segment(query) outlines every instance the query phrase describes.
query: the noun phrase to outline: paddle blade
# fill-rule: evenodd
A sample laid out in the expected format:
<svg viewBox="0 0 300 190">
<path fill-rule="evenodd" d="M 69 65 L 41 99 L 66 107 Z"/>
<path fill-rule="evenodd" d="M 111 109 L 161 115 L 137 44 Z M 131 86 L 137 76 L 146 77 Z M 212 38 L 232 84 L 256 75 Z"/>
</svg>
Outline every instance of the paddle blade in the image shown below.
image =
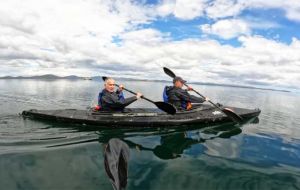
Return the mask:
<svg viewBox="0 0 300 190">
<path fill-rule="evenodd" d="M 164 72 L 171 77 L 174 78 L 176 77 L 175 73 L 174 73 L 169 69 L 165 67 L 163 67 Z"/>
<path fill-rule="evenodd" d="M 154 103 L 158 108 L 167 113 L 173 115 L 176 113 L 176 110 L 174 106 L 168 103 L 162 102 L 154 102 Z"/>
<path fill-rule="evenodd" d="M 234 112 L 232 109 L 228 108 L 224 108 L 222 109 L 223 113 L 224 113 L 233 120 L 238 123 L 241 123 L 243 120 L 243 118 Z"/>
</svg>

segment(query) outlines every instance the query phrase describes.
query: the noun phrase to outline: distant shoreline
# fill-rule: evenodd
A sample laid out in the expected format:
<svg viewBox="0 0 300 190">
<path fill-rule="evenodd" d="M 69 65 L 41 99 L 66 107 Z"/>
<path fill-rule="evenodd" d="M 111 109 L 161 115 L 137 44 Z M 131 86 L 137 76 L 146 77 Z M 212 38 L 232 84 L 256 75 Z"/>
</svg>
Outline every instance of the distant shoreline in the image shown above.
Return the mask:
<svg viewBox="0 0 300 190">
<path fill-rule="evenodd" d="M 9 76 L 0 77 L 0 81 L 2 79 L 16 80 L 17 79 L 25 79 L 44 80 L 59 80 L 63 79 L 68 80 L 101 80 L 100 77 L 101 76 L 87 77 L 81 77 L 73 75 L 61 77 L 59 76 L 48 74 L 49 75 L 31 76 L 27 77 L 23 76 L 19 76 L 15 77 Z M 273 91 L 286 92 L 292 92 L 288 90 L 277 89 L 267 88 L 257 87 L 242 85 L 221 84 L 212 83 L 198 82 L 190 82 L 190 84 L 204 85 L 215 86 L 229 87 L 242 88 L 252 89 L 265 90 Z M 113 77 L 119 80 L 130 81 L 135 81 L 154 82 L 169 82 L 171 81 L 165 80 L 155 80 L 139 79 L 127 78 L 117 77 Z"/>
</svg>

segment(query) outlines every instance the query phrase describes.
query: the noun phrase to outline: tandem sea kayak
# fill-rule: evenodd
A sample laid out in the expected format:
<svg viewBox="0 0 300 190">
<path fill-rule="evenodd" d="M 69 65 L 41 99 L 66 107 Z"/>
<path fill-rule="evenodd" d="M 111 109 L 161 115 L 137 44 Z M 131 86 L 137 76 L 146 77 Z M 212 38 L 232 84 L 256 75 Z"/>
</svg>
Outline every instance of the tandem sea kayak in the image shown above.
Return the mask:
<svg viewBox="0 0 300 190">
<path fill-rule="evenodd" d="M 111 127 L 124 128 L 135 128 L 158 127 L 167 127 L 197 124 L 210 124 L 231 122 L 231 119 L 217 109 L 208 105 L 204 104 L 189 111 L 179 111 L 174 115 L 167 114 L 157 109 L 147 108 L 143 109 L 139 108 L 128 108 L 121 112 L 110 112 L 87 110 L 68 109 L 56 110 L 38 110 L 34 109 L 23 111 L 22 115 L 27 118 L 31 118 L 40 120 L 44 120 L 68 123 L 74 123 L 86 125 L 94 125 L 99 126 L 99 128 Z M 244 121 L 257 117 L 261 113 L 260 109 L 249 109 L 226 106 L 242 117 Z"/>
</svg>

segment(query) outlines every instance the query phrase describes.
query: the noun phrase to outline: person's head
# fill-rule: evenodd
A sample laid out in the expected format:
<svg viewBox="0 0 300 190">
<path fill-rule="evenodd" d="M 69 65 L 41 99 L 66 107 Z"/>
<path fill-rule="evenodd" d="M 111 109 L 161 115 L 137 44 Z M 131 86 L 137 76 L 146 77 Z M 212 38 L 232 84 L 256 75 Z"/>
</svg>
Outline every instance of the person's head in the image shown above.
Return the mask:
<svg viewBox="0 0 300 190">
<path fill-rule="evenodd" d="M 175 87 L 182 88 L 184 83 L 187 82 L 180 77 L 176 77 L 173 79 L 173 83 Z"/>
<path fill-rule="evenodd" d="M 113 92 L 114 91 L 115 83 L 114 79 L 110 78 L 107 78 L 105 81 L 104 85 L 105 89 L 109 92 Z"/>
</svg>

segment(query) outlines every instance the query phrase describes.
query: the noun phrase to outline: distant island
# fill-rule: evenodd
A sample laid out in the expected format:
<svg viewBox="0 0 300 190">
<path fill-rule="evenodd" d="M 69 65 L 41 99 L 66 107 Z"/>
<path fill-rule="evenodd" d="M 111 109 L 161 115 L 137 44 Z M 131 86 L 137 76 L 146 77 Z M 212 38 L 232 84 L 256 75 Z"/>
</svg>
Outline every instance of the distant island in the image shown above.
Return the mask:
<svg viewBox="0 0 300 190">
<path fill-rule="evenodd" d="M 83 79 L 88 77 L 81 77 L 74 75 L 67 76 L 61 77 L 56 75 L 48 74 L 44 74 L 46 75 L 30 76 L 16 76 L 18 77 L 8 76 L 0 77 L 0 79 L 43 79 L 47 80 L 48 79 L 52 80 L 61 79 L 73 79 L 71 80 L 78 79 Z"/>
<path fill-rule="evenodd" d="M 86 77 L 80 77 L 75 75 L 63 76 L 63 77 L 51 74 L 44 74 L 46 75 L 30 76 L 16 76 L 18 77 L 8 76 L 0 77 L 0 81 L 2 79 L 28 79 L 47 80 L 58 80 L 62 79 L 69 80 L 102 80 L 100 76 Z M 215 86 L 231 87 L 242 88 L 254 89 L 265 90 L 277 91 L 284 92 L 291 92 L 287 90 L 277 89 L 267 88 L 257 87 L 242 85 L 222 84 L 213 83 L 197 82 L 190 82 L 190 84 L 204 85 Z M 113 77 L 116 79 L 120 81 L 135 81 L 154 82 L 161 82 L 168 83 L 171 81 L 165 80 L 155 80 L 141 79 L 137 79 L 121 77 Z"/>
</svg>

